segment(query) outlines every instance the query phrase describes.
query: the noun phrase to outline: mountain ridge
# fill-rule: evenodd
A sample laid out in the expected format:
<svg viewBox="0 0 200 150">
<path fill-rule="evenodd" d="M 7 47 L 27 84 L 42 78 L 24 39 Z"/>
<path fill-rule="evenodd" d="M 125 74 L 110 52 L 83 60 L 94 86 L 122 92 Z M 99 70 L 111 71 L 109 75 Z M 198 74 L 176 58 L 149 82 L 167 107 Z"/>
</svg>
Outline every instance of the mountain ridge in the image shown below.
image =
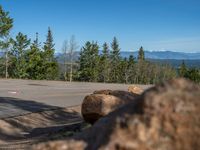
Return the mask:
<svg viewBox="0 0 200 150">
<path fill-rule="evenodd" d="M 168 59 L 185 60 L 195 60 L 200 59 L 200 52 L 191 53 L 183 52 L 167 51 L 144 51 L 145 55 L 145 58 L 154 59 Z M 134 57 L 137 58 L 138 52 L 139 51 L 132 51 L 134 52 L 128 51 L 121 51 L 121 56 L 124 57 L 129 57 L 132 53 Z"/>
<path fill-rule="evenodd" d="M 200 58 L 200 52 L 190 53 L 184 52 L 168 51 L 144 51 L 145 53 L 145 58 L 150 59 L 168 59 L 185 60 L 199 60 Z M 127 58 L 131 55 L 133 55 L 137 60 L 138 52 L 139 51 L 121 51 L 120 53 L 121 57 L 125 57 Z M 77 50 L 75 53 L 76 57 L 75 58 L 79 57 L 79 53 Z M 62 55 L 62 53 L 56 53 L 56 56 L 58 56 Z M 100 51 L 100 55 L 102 53 L 101 49 Z"/>
</svg>

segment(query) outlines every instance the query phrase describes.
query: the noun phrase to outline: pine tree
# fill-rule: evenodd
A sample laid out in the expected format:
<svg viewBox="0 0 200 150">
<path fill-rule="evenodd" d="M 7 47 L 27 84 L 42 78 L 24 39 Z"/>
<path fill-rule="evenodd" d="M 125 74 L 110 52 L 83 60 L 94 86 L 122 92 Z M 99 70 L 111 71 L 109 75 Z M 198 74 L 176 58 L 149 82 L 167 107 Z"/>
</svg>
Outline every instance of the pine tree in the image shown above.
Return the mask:
<svg viewBox="0 0 200 150">
<path fill-rule="evenodd" d="M 138 52 L 138 62 L 136 66 L 136 78 L 135 83 L 140 84 L 144 83 L 146 79 L 145 80 L 146 76 L 145 78 L 145 72 L 147 68 L 146 69 L 147 64 L 147 62 L 143 60 L 145 60 L 145 59 L 143 46 L 142 48 L 141 46 Z"/>
<path fill-rule="evenodd" d="M 29 80 L 30 79 L 36 79 L 40 80 L 45 79 L 44 71 L 45 73 L 44 67 L 43 54 L 40 49 L 40 44 L 38 40 L 38 33 L 36 33 L 36 38 L 33 42 L 30 47 L 30 49 L 27 53 L 26 55 L 26 59 L 28 64 L 27 71 Z"/>
<path fill-rule="evenodd" d="M 133 55 L 130 55 L 128 61 L 128 67 L 126 73 L 126 83 L 134 83 L 135 73 L 135 69 L 136 71 L 135 66 L 135 60 Z"/>
<path fill-rule="evenodd" d="M 20 32 L 19 32 L 14 41 L 12 38 L 11 42 L 12 44 L 12 48 L 10 54 L 10 61 L 11 65 L 9 66 L 10 70 L 9 68 L 10 73 L 9 73 L 11 77 L 18 78 L 25 78 L 27 77 L 26 68 L 27 70 L 27 65 L 25 57 L 25 54 L 30 44 L 30 39 L 28 39 L 27 35 L 25 35 Z"/>
<path fill-rule="evenodd" d="M 183 60 L 179 70 L 179 76 L 181 77 L 185 77 L 185 76 L 187 72 L 187 68 L 185 64 L 184 60 Z"/>
<path fill-rule="evenodd" d="M 8 53 L 10 44 L 10 40 L 9 35 L 10 31 L 13 26 L 13 19 L 9 17 L 9 12 L 4 11 L 1 5 L 0 6 L 0 49 L 3 49 L 5 54 L 5 58 L 3 58 L 3 67 L 5 70 L 3 71 L 5 75 L 6 79 L 8 76 Z"/>
<path fill-rule="evenodd" d="M 145 58 L 143 47 L 141 46 L 138 53 L 138 61 L 142 61 L 146 59 Z"/>
<path fill-rule="evenodd" d="M 53 39 L 52 32 L 50 28 L 51 27 L 48 27 L 48 31 L 46 39 L 46 42 L 44 42 L 44 48 L 43 46 L 44 51 L 44 55 L 46 60 L 50 62 L 52 62 L 54 58 L 54 54 L 55 50 L 54 48 L 55 44 L 53 43 Z"/>
<path fill-rule="evenodd" d="M 96 82 L 98 81 L 99 69 L 99 57 L 98 53 L 99 51 L 99 47 L 97 43 L 93 42 L 86 42 L 85 46 L 81 49 L 79 61 L 80 62 L 80 66 L 79 73 L 80 73 L 79 78 L 81 81 L 85 81 Z"/>
<path fill-rule="evenodd" d="M 55 44 L 53 42 L 53 37 L 52 32 L 49 26 L 47 35 L 46 39 L 46 43 L 45 41 L 44 44 L 43 51 L 44 49 L 43 56 L 44 61 L 43 64 L 44 62 L 43 68 L 44 66 L 44 73 L 45 79 L 50 80 L 56 79 L 56 78 L 58 75 L 58 64 L 55 58 L 54 57 L 55 50 L 54 47 Z"/>
<path fill-rule="evenodd" d="M 119 83 L 128 83 L 128 76 L 127 72 L 128 68 L 128 62 L 126 57 L 123 59 L 121 59 L 118 67 L 119 71 L 119 77 L 117 81 Z"/>
<path fill-rule="evenodd" d="M 10 30 L 13 26 L 13 19 L 9 17 L 9 12 L 4 11 L 1 5 L 0 6 L 0 38 L 4 38 L 5 36 L 9 35 Z"/>
<path fill-rule="evenodd" d="M 120 50 L 118 42 L 116 37 L 114 37 L 112 44 L 111 42 L 111 47 L 112 49 L 110 57 L 111 63 L 112 64 L 110 78 L 111 78 L 111 82 L 118 82 L 119 78 L 120 71 L 119 68 L 120 63 L 121 59 L 120 54 Z"/>
<path fill-rule="evenodd" d="M 107 43 L 104 43 L 103 45 L 103 49 L 102 53 L 100 57 L 100 62 L 99 67 L 100 71 L 99 69 L 100 74 L 99 79 L 100 82 L 109 82 L 109 71 L 110 67 L 109 69 L 110 64 L 109 59 L 109 47 Z"/>
<path fill-rule="evenodd" d="M 200 83 L 200 69 L 196 68 L 192 68 L 188 69 L 185 75 L 185 77 L 197 83 Z"/>
</svg>

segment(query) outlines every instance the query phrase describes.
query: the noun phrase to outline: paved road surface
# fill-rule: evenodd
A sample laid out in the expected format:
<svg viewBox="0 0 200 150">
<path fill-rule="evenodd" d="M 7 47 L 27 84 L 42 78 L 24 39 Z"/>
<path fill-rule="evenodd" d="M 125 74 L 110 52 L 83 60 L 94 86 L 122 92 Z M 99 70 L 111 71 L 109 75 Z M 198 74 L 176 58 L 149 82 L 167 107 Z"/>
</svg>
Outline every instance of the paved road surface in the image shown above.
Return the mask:
<svg viewBox="0 0 200 150">
<path fill-rule="evenodd" d="M 77 105 L 80 105 L 84 97 L 89 94 L 96 90 L 104 89 L 123 90 L 127 90 L 128 85 L 120 84 L 115 84 L 93 83 L 83 83 L 73 82 L 73 83 L 58 81 L 43 81 L 21 80 L 10 80 L 0 79 L 0 118 L 3 118 L 15 116 L 27 113 L 49 109 L 57 108 L 55 106 L 61 107 L 65 107 Z M 146 86 L 141 86 L 142 88 L 146 88 Z"/>
</svg>

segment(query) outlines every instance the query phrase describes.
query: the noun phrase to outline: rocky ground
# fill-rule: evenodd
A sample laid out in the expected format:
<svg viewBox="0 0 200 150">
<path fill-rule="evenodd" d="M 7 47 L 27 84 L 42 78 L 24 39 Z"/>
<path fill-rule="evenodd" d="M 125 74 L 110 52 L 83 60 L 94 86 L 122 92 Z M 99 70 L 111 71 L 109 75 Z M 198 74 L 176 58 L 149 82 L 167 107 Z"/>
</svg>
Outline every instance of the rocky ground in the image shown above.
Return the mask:
<svg viewBox="0 0 200 150">
<path fill-rule="evenodd" d="M 124 105 L 102 117 L 95 122 L 93 126 L 67 139 L 58 141 L 48 142 L 33 146 L 32 149 L 37 150 L 74 150 L 72 149 L 86 150 L 137 150 L 198 150 L 200 146 L 200 95 L 200 86 L 193 83 L 193 82 L 183 79 L 176 79 L 159 84 L 147 90 L 130 103 Z"/>
</svg>

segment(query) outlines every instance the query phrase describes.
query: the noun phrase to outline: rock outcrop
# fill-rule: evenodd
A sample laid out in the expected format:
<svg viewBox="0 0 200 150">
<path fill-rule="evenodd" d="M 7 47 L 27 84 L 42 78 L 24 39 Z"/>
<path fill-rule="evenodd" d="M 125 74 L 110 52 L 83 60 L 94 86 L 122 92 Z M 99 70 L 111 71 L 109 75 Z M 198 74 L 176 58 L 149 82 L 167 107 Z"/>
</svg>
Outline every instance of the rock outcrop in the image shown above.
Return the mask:
<svg viewBox="0 0 200 150">
<path fill-rule="evenodd" d="M 81 108 L 82 115 L 85 121 L 93 124 L 95 122 L 100 118 L 106 115 L 120 107 L 127 103 L 129 103 L 133 101 L 138 95 L 137 94 L 133 94 L 125 91 L 116 91 L 106 90 L 103 90 L 99 91 L 95 91 L 94 94 L 89 95 L 84 98 L 82 105 L 82 110 Z"/>
<path fill-rule="evenodd" d="M 171 149 L 176 150 L 198 150 L 200 146 L 200 86 L 184 79 L 176 79 L 168 82 L 164 82 L 161 84 L 151 88 L 146 91 L 132 102 L 121 107 L 98 120 L 91 128 L 73 137 L 75 143 L 78 142 L 84 143 L 83 145 L 88 147 L 80 147 L 89 150 L 107 150 L 105 149 L 114 150 L 167 150 Z M 66 141 L 66 144 L 70 141 Z M 62 145 L 58 145 L 60 148 Z"/>
</svg>

